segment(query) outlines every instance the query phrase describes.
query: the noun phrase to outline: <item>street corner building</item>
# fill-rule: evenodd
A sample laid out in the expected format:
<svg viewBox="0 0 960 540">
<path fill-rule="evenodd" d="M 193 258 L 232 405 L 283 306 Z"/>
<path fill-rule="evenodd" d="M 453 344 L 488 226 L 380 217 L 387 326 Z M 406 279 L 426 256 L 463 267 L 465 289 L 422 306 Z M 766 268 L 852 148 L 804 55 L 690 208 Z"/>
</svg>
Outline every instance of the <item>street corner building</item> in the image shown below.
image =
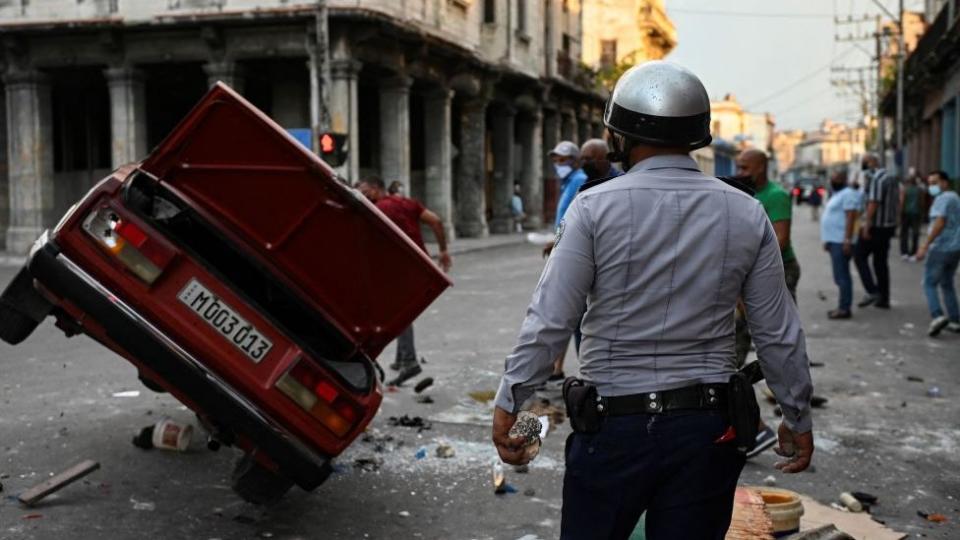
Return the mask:
<svg viewBox="0 0 960 540">
<path fill-rule="evenodd" d="M 0 151 L 0 249 L 21 254 L 99 179 L 118 166 L 144 158 L 217 80 L 229 84 L 315 152 L 321 133 L 341 133 L 346 152 L 337 172 L 350 183 L 371 174 L 402 182 L 410 194 L 441 215 L 450 233 L 469 238 L 516 230 L 510 205 L 514 184 L 520 184 L 528 229 L 536 229 L 551 221 L 557 188 L 545 151 L 563 139 L 580 142 L 601 135 L 605 91 L 581 60 L 583 10 L 578 0 L 85 0 L 0 0 L 0 29 L 3 39 L 0 121 L 4 126 Z"/>
</svg>

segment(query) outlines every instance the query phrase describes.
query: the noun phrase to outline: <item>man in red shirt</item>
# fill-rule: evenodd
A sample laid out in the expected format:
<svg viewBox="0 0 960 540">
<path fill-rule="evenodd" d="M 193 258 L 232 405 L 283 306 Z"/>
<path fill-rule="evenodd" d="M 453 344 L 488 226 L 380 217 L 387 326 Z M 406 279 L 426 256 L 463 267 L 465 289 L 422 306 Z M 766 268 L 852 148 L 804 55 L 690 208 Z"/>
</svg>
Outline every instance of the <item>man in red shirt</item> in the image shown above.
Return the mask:
<svg viewBox="0 0 960 540">
<path fill-rule="evenodd" d="M 418 246 L 427 253 L 421 233 L 420 224 L 425 224 L 433 231 L 440 249 L 438 258 L 439 266 L 447 273 L 453 263 L 447 249 L 447 245 L 442 220 L 437 214 L 424 207 L 420 202 L 413 199 L 387 193 L 384 182 L 381 178 L 375 176 L 360 180 L 357 186 L 363 195 L 374 204 Z M 387 384 L 398 385 L 418 375 L 422 372 L 415 349 L 413 324 L 397 338 L 396 362 L 389 367 L 399 371 L 398 375 Z"/>
</svg>

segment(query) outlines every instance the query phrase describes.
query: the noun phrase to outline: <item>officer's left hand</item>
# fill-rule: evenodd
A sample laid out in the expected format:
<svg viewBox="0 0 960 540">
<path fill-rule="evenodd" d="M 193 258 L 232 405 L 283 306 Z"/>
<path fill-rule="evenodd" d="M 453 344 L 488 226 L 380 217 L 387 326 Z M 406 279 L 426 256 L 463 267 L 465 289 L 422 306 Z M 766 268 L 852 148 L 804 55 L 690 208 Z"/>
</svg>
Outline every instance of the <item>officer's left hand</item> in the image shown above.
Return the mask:
<svg viewBox="0 0 960 540">
<path fill-rule="evenodd" d="M 814 443 L 812 431 L 797 433 L 789 429 L 785 424 L 781 423 L 778 430 L 778 446 L 774 448 L 776 454 L 789 459 L 775 463 L 775 467 L 785 473 L 796 473 L 804 471 L 809 467 L 814 449 Z"/>
<path fill-rule="evenodd" d="M 494 410 L 493 429 L 492 438 L 501 459 L 506 463 L 513 465 L 523 465 L 529 462 L 525 448 L 525 441 L 521 438 L 510 438 L 509 432 L 516 420 L 516 415 L 511 414 L 496 406 Z"/>
</svg>

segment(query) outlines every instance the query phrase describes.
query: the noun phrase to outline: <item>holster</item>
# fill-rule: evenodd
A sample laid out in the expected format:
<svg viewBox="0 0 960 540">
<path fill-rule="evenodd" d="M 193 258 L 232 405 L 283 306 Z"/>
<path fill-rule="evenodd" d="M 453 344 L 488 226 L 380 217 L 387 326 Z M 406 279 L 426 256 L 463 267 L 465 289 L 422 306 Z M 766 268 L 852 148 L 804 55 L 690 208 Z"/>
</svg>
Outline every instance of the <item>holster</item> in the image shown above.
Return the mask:
<svg viewBox="0 0 960 540">
<path fill-rule="evenodd" d="M 760 419 L 760 410 L 752 384 L 764 378 L 757 362 L 753 362 L 731 376 L 728 385 L 728 412 L 729 420 L 735 432 L 734 444 L 738 450 L 745 453 L 754 448 L 756 441 Z"/>
<path fill-rule="evenodd" d="M 600 398 L 596 386 L 574 377 L 568 377 L 564 382 L 562 389 L 562 394 L 573 431 L 580 433 L 595 433 L 599 431 L 601 426 L 601 414 L 598 408 Z"/>
</svg>

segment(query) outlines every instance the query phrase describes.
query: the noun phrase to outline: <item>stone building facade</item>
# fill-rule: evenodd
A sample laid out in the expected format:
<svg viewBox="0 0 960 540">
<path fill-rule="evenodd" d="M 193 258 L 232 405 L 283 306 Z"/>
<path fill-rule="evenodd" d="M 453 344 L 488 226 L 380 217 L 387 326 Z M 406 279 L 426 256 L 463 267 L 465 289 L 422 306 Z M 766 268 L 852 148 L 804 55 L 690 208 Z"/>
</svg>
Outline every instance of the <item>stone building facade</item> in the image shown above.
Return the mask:
<svg viewBox="0 0 960 540">
<path fill-rule="evenodd" d="M 578 0 L 77 0 L 0 0 L 0 29 L 3 39 L 0 121 L 6 126 L 0 146 L 0 240 L 10 252 L 22 252 L 93 184 L 116 166 L 143 158 L 216 80 L 231 85 L 285 128 L 310 133 L 315 147 L 318 133 L 329 130 L 348 134 L 348 158 L 338 172 L 351 183 L 371 173 L 404 183 L 410 194 L 440 213 L 451 232 L 464 237 L 510 232 L 514 226 L 509 204 L 515 183 L 520 184 L 527 211 L 526 228 L 538 228 L 550 218 L 550 201 L 556 186 L 544 151 L 561 139 L 581 140 L 601 134 L 603 99 L 580 66 L 581 4 Z"/>
<path fill-rule="evenodd" d="M 721 101 L 711 101 L 711 134 L 716 138 L 732 142 L 740 148 L 752 147 L 768 152 L 772 150 L 773 136 L 775 123 L 773 117 L 768 113 L 753 113 L 746 111 L 733 94 L 726 94 Z"/>
<path fill-rule="evenodd" d="M 636 64 L 651 60 L 661 60 L 677 46 L 677 34 L 674 24 L 667 14 L 662 0 L 586 0 L 583 6 L 583 63 L 595 70 L 610 68 L 622 63 Z"/>
</svg>

